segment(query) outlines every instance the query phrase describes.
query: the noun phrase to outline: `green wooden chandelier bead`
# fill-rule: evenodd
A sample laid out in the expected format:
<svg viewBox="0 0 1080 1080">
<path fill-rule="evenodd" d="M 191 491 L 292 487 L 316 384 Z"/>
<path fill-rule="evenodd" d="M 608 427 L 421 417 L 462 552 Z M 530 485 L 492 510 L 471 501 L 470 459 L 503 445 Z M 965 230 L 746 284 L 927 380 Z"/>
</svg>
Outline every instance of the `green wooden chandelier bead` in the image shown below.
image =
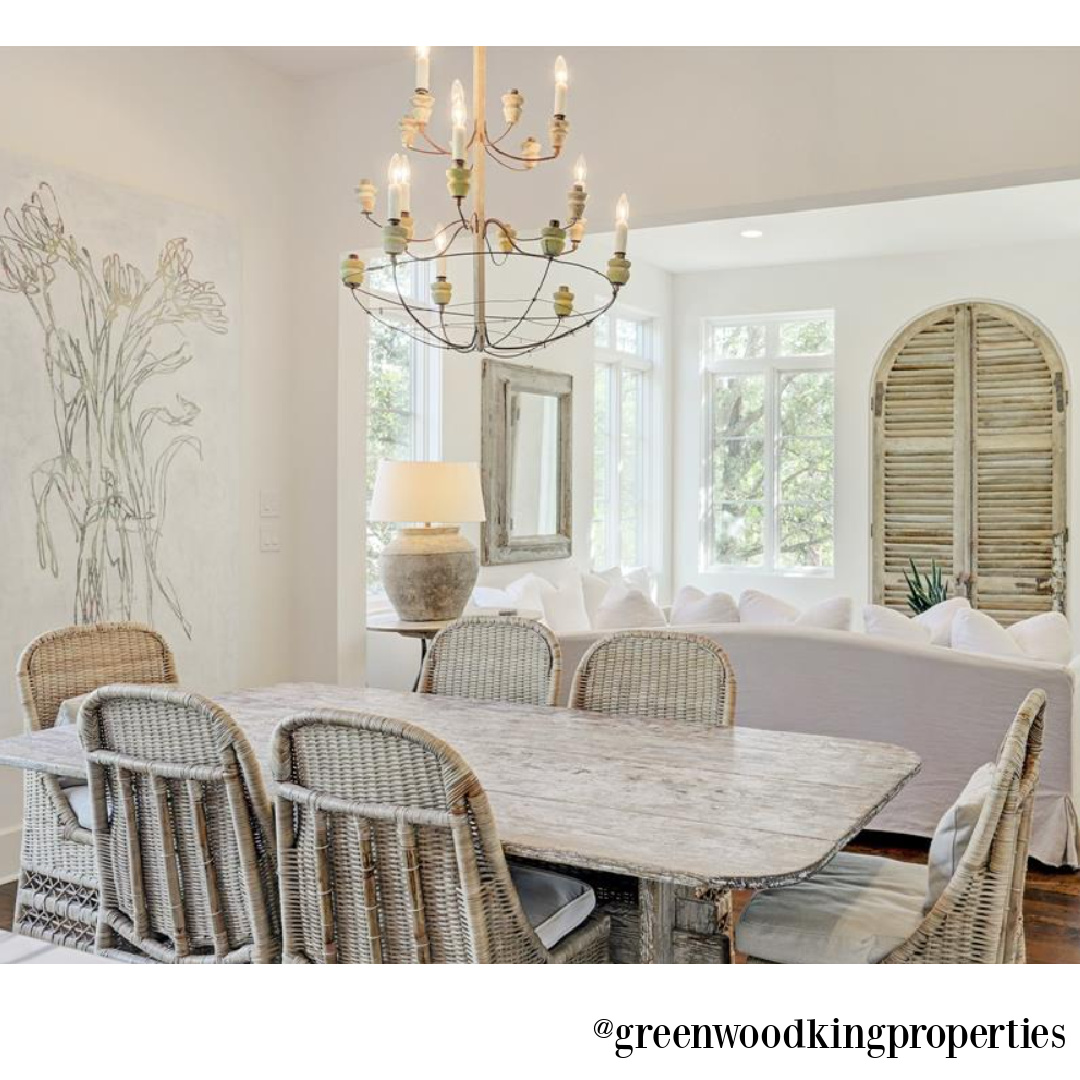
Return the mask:
<svg viewBox="0 0 1080 1080">
<path fill-rule="evenodd" d="M 560 285 L 554 294 L 554 306 L 555 314 L 561 318 L 569 316 L 573 313 L 573 307 L 574 295 L 566 285 Z"/>
<path fill-rule="evenodd" d="M 544 254 L 550 257 L 556 257 L 562 254 L 565 249 L 567 236 L 566 230 L 560 227 L 556 221 L 552 221 L 549 225 L 541 228 L 541 246 Z"/>
<path fill-rule="evenodd" d="M 514 251 L 514 242 L 517 237 L 517 230 L 510 226 L 501 224 L 498 228 L 498 247 L 501 253 L 509 254 Z"/>
<path fill-rule="evenodd" d="M 468 196 L 470 186 L 471 172 L 470 167 L 454 165 L 447 169 L 446 173 L 447 179 L 447 188 L 450 195 L 456 198 L 464 198 Z"/>
<path fill-rule="evenodd" d="M 608 262 L 607 277 L 611 283 L 618 286 L 625 285 L 629 279 L 631 262 L 624 257 L 616 255 L 611 258 Z"/>
<path fill-rule="evenodd" d="M 373 182 L 368 179 L 361 179 L 356 189 L 356 193 L 363 213 L 368 214 L 374 212 L 376 197 L 376 188 Z"/>
<path fill-rule="evenodd" d="M 404 253 L 407 249 L 409 236 L 407 227 L 401 224 L 389 223 L 383 227 L 383 250 L 389 255 L 397 256 Z"/>
<path fill-rule="evenodd" d="M 340 268 L 342 283 L 353 288 L 362 286 L 364 277 L 365 264 L 356 253 L 351 253 L 342 260 Z"/>
<path fill-rule="evenodd" d="M 452 294 L 452 284 L 444 277 L 437 277 L 431 286 L 431 293 L 433 302 L 441 308 L 450 302 Z"/>
<path fill-rule="evenodd" d="M 516 124 L 521 119 L 524 98 L 517 89 L 512 89 L 501 97 L 505 122 L 509 125 Z"/>
</svg>

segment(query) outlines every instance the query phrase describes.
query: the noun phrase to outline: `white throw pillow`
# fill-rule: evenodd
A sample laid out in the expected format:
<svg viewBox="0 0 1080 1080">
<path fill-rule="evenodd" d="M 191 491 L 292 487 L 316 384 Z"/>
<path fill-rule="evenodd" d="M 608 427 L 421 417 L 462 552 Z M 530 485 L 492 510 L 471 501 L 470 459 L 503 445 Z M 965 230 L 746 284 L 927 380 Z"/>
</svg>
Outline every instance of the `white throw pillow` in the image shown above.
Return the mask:
<svg viewBox="0 0 1080 1080">
<path fill-rule="evenodd" d="M 600 607 L 612 588 L 612 584 L 607 580 L 599 575 L 590 573 L 582 573 L 581 582 L 586 612 L 589 620 L 590 626 L 594 626 L 597 613 Z"/>
<path fill-rule="evenodd" d="M 472 605 L 478 608 L 502 609 L 515 607 L 516 603 L 506 590 L 482 586 L 476 586 L 473 591 L 471 598 Z"/>
<path fill-rule="evenodd" d="M 970 842 L 992 785 L 995 769 L 994 763 L 986 763 L 975 772 L 956 801 L 945 813 L 935 829 L 929 853 L 927 892 L 924 911 L 929 912 L 952 879 Z"/>
<path fill-rule="evenodd" d="M 847 597 L 835 597 L 814 604 L 793 621 L 798 626 L 847 631 L 851 626 L 851 599 Z"/>
<path fill-rule="evenodd" d="M 990 616 L 983 612 L 968 608 L 958 611 L 952 622 L 952 647 L 954 651 L 974 653 L 1006 657 L 1023 657 L 1024 653 L 1014 638 Z"/>
<path fill-rule="evenodd" d="M 541 592 L 543 620 L 550 630 L 557 634 L 570 633 L 589 630 L 591 625 L 586 609 L 582 585 L 580 577 L 574 577 L 565 582 L 561 588 Z"/>
<path fill-rule="evenodd" d="M 955 597 L 935 605 L 924 612 L 914 617 L 914 622 L 930 630 L 932 644 L 950 646 L 954 619 L 959 611 L 970 609 L 970 602 L 964 597 Z"/>
<path fill-rule="evenodd" d="M 598 609 L 593 629 L 604 630 L 637 629 L 641 628 L 662 627 L 667 626 L 663 611 L 638 589 L 628 589 L 624 587 L 613 588 Z"/>
<path fill-rule="evenodd" d="M 675 597 L 672 608 L 670 622 L 672 626 L 720 623 L 739 623 L 739 614 L 738 605 L 730 594 L 723 592 L 708 594 L 693 586 L 684 586 Z"/>
<path fill-rule="evenodd" d="M 612 567 L 606 570 L 595 572 L 595 576 L 602 578 L 612 586 L 624 586 L 628 588 L 636 588 L 648 597 L 652 597 L 652 587 L 653 583 L 651 571 L 646 567 L 638 567 L 629 569 L 624 572 L 620 567 Z"/>
<path fill-rule="evenodd" d="M 1067 618 L 1059 612 L 1046 612 L 1013 624 L 1007 631 L 1028 658 L 1067 666 L 1072 657 L 1071 632 Z"/>
<path fill-rule="evenodd" d="M 904 615 L 902 612 L 879 605 L 868 605 L 863 608 L 864 629 L 868 635 L 886 637 L 918 645 L 931 645 L 931 632 L 929 628 Z"/>
<path fill-rule="evenodd" d="M 556 585 L 534 573 L 530 572 L 508 585 L 505 591 L 509 596 L 514 607 L 531 611 L 543 611 L 543 603 L 542 598 L 545 593 L 555 591 Z"/>
<path fill-rule="evenodd" d="M 739 599 L 738 606 L 740 622 L 761 625 L 792 623 L 802 614 L 797 608 L 774 596 L 752 589 L 743 591 Z"/>
</svg>

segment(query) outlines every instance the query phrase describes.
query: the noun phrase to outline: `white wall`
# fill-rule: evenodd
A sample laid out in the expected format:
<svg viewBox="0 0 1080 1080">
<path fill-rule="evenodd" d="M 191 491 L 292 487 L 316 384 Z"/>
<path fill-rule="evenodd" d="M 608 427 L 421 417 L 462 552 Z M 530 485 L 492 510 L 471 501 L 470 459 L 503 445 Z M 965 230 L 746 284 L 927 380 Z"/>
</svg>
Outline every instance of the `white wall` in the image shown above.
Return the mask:
<svg viewBox="0 0 1080 1080">
<path fill-rule="evenodd" d="M 1080 243 L 1074 241 L 967 252 L 843 261 L 675 276 L 674 318 L 677 331 L 675 486 L 675 570 L 677 582 L 736 592 L 753 586 L 803 606 L 833 594 L 851 595 L 859 606 L 868 601 L 870 580 L 870 401 L 872 374 L 882 352 L 894 334 L 915 315 L 953 301 L 987 298 L 1017 307 L 1040 322 L 1055 337 L 1070 368 L 1080 357 L 1080 308 L 1075 301 L 1080 285 Z M 829 309 L 836 311 L 836 577 L 829 579 L 801 578 L 755 573 L 703 574 L 698 567 L 698 497 L 700 481 L 701 320 L 708 317 Z M 1070 477 L 1076 477 L 1077 405 L 1070 408 Z M 1071 534 L 1076 537 L 1080 500 L 1070 499 Z"/>
<path fill-rule="evenodd" d="M 295 144 L 295 90 L 287 81 L 225 50 L 144 49 L 3 49 L 0 57 L 0 148 L 211 210 L 235 223 L 241 239 L 242 275 L 236 361 L 240 364 L 242 405 L 236 418 L 241 460 L 241 483 L 236 495 L 241 541 L 241 614 L 238 670 L 229 678 L 233 684 L 261 684 L 289 677 L 292 667 L 290 620 L 292 569 L 290 528 L 292 521 L 289 433 L 295 418 L 290 408 L 289 216 L 293 209 L 289 147 Z M 18 824 L 21 818 L 21 778 L 14 770 L 0 769 L 0 882 L 17 868 Z M 258 491 L 275 486 L 282 496 L 282 554 L 259 555 Z M 14 685 L 15 655 L 0 657 L 0 738 L 18 732 L 23 724 Z M 0 582 L 0 613 L 6 599 Z"/>
</svg>

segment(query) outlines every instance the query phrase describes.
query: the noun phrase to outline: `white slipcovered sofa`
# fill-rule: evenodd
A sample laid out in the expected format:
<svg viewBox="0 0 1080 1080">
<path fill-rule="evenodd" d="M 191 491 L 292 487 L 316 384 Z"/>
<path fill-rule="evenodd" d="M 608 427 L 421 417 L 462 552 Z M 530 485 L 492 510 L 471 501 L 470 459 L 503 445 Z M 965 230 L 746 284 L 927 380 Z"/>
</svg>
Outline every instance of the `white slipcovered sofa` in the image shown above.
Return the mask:
<svg viewBox="0 0 1080 1080">
<path fill-rule="evenodd" d="M 1076 667 L 955 652 L 944 647 L 911 645 L 853 632 L 739 624 L 672 628 L 708 636 L 725 649 L 731 659 L 737 683 L 736 723 L 744 726 L 884 741 L 908 747 L 922 756 L 922 770 L 873 822 L 874 829 L 928 838 L 977 767 L 995 759 L 999 745 L 1027 692 L 1036 687 L 1047 693 L 1044 747 L 1030 849 L 1032 857 L 1051 866 L 1080 866 L 1080 843 L 1075 806 L 1080 802 L 1080 762 L 1075 748 L 1080 742 L 1080 721 L 1077 714 Z M 585 652 L 604 632 L 586 631 L 559 635 L 564 668 L 561 704 L 565 705 L 572 675 Z"/>
</svg>

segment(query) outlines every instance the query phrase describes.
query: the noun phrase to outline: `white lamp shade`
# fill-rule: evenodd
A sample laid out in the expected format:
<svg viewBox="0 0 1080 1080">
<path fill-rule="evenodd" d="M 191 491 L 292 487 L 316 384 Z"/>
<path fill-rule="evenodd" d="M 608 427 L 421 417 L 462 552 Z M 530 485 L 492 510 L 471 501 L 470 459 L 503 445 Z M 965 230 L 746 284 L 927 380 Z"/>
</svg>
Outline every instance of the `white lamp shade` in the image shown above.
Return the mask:
<svg viewBox="0 0 1080 1080">
<path fill-rule="evenodd" d="M 378 466 L 369 519 L 376 522 L 441 522 L 445 523 L 484 522 L 486 517 L 478 465 L 474 462 L 437 462 L 381 461 Z"/>
</svg>

